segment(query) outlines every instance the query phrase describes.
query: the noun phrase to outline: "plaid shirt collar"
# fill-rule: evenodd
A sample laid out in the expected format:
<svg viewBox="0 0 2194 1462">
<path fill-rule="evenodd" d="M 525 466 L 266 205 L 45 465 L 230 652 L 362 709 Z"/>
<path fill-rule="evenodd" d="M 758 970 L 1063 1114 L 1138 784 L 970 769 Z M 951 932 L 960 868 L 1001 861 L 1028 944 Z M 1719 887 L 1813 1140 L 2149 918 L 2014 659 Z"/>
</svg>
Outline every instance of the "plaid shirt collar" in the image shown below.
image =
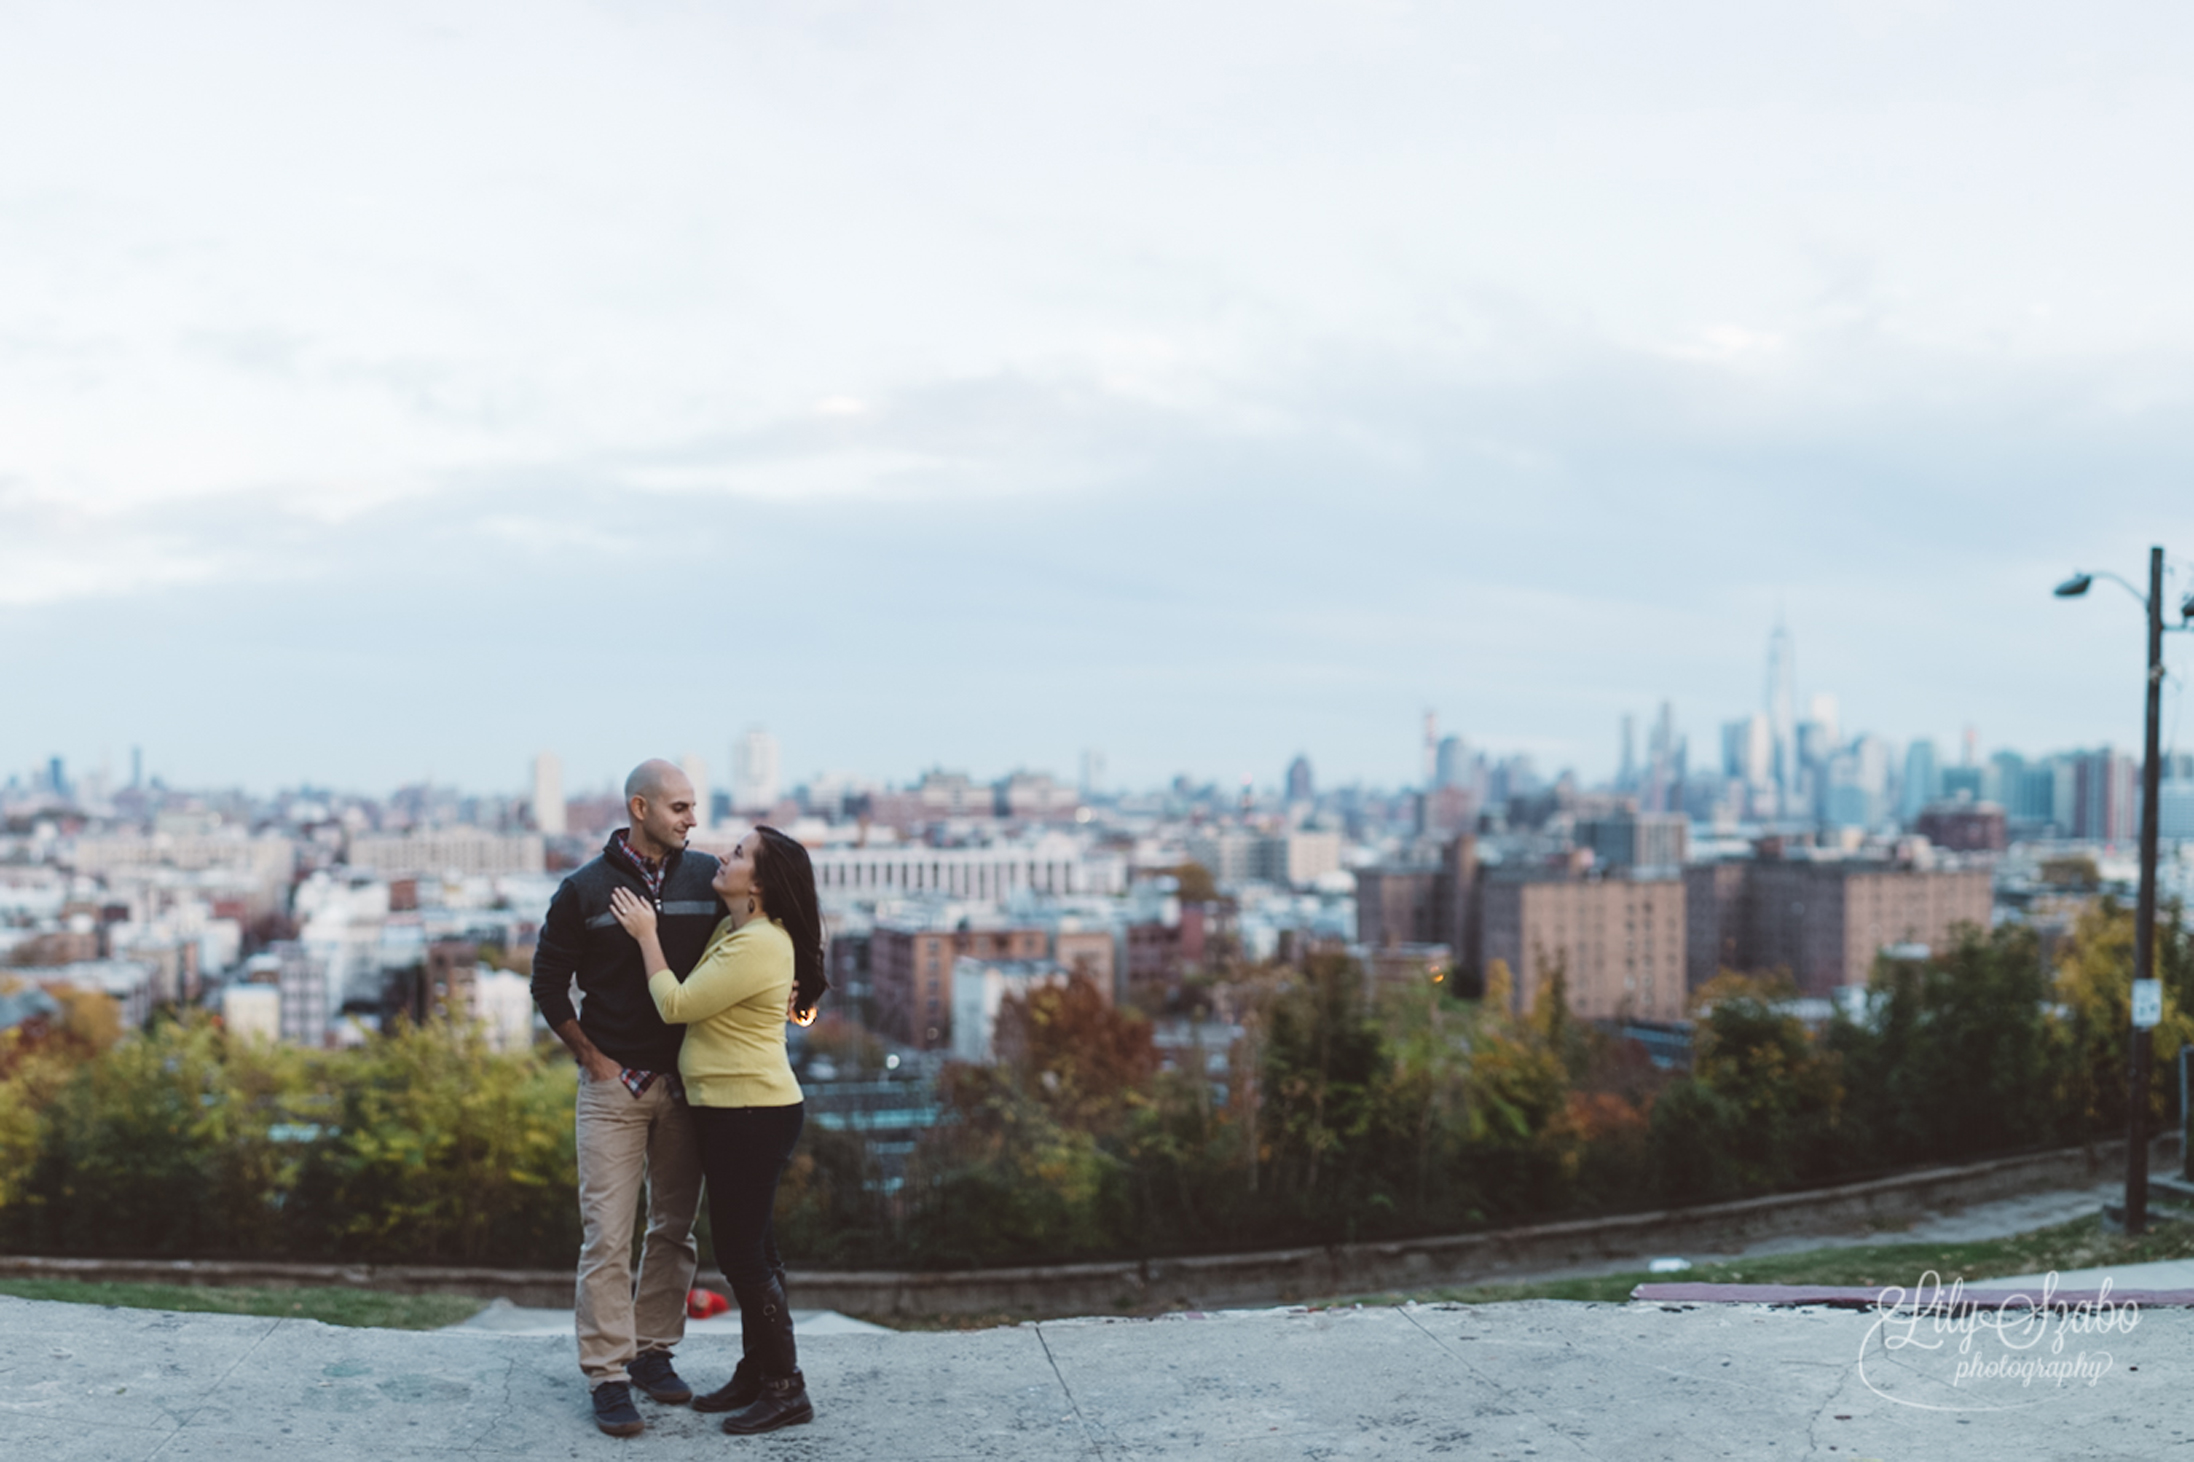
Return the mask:
<svg viewBox="0 0 2194 1462">
<path fill-rule="evenodd" d="M 659 899 L 667 860 L 647 860 L 631 848 L 627 840 L 627 829 L 618 829 L 611 837 L 609 849 L 627 868 L 641 878 L 652 899 Z"/>
</svg>

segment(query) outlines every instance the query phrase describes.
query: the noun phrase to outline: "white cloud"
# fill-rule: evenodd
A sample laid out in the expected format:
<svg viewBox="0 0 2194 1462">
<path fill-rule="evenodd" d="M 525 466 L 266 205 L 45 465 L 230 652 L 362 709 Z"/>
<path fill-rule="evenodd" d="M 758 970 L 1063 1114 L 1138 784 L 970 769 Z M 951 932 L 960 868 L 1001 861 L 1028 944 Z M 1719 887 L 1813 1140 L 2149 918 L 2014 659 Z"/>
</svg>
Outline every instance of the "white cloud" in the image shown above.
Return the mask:
<svg viewBox="0 0 2194 1462">
<path fill-rule="evenodd" d="M 1532 624 L 1620 621 L 1641 686 L 1693 653 L 1650 648 L 1792 585 L 1887 603 L 1953 634 L 2005 557 L 2113 552 L 2181 528 L 2194 319 L 2178 245 L 2194 225 L 2194 195 L 2163 186 L 2194 123 L 2188 17 L 2142 5 L 1847 5 L 1796 12 L 1598 3 L 1567 11 L 1289 0 L 1267 5 L 607 7 L 552 1 L 470 7 L 16 6 L 1 65 L 0 241 L 0 601 L 24 611 L 310 583 L 334 622 L 369 622 L 390 580 L 418 573 L 421 596 L 497 584 L 509 600 L 648 557 L 651 513 L 697 523 L 679 561 L 772 541 L 849 545 L 818 577 L 897 586 L 889 604 L 817 609 L 818 632 L 856 640 L 877 623 L 981 641 L 983 577 L 1025 555 L 1088 624 L 1142 623 L 1147 604 L 1259 606 L 1281 585 L 1334 640 L 1234 630 L 1231 653 L 1382 682 L 1404 704 L 1476 675 L 1441 629 L 1394 649 L 1413 618 L 1478 612 L 1436 591 L 1443 573 L 1494 574 L 1497 604 L 1571 603 L 1497 625 L 1505 715 L 1543 663 L 1550 705 L 1621 668 Z M 1191 683 L 1219 672 L 1151 626 L 1130 655 Z M 1879 665 L 1924 723 L 1938 678 L 1904 650 Z M 1976 631 L 1959 652 L 2001 667 L 2008 721 L 2024 672 Z M 1050 625 L 1093 675 L 1127 675 L 1102 644 Z"/>
</svg>

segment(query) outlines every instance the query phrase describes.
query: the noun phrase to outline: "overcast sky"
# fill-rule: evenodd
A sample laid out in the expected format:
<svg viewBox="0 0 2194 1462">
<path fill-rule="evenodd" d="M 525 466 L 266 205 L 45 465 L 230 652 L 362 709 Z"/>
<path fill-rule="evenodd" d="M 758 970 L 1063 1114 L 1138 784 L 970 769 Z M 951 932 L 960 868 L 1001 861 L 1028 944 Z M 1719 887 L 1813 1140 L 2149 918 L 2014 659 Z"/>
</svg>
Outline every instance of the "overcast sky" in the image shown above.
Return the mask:
<svg viewBox="0 0 2194 1462">
<path fill-rule="evenodd" d="M 1424 709 L 1475 743 L 1606 776 L 1620 716 L 1671 700 L 1698 757 L 1761 698 L 1766 638 L 1779 611 L 1795 636 L 1799 693 L 1835 692 L 1846 728 L 2038 750 L 2139 738 L 2141 619 L 2122 593 L 2059 604 L 2047 590 L 2074 565 L 2142 575 L 2151 541 L 2194 561 L 2193 10 L 2162 4 L 1137 4 L 104 5 L 0 3 L 0 770 L 144 754 L 172 782 L 388 787 L 421 777 L 512 790 L 543 747 L 585 788 L 650 753 L 700 752 L 722 771 L 743 725 L 776 732 L 790 773 L 1057 770 L 1099 747 L 1118 782 L 1277 776 L 1303 750 L 1325 781 L 1408 779 Z"/>
</svg>

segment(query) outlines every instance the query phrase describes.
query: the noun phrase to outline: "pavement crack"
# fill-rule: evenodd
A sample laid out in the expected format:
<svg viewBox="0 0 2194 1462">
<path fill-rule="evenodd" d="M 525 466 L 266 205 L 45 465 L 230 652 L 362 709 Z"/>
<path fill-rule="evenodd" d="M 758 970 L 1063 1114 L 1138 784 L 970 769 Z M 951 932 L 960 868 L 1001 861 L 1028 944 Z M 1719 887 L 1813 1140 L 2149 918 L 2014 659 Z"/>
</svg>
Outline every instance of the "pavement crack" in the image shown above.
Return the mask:
<svg viewBox="0 0 2194 1462">
<path fill-rule="evenodd" d="M 1572 1434 L 1546 1418 L 1527 1402 L 1519 1401 L 1511 1389 L 1488 1376 L 1419 1321 L 1407 1305 L 1395 1308 L 1399 1314 L 1461 1368 L 1469 1372 L 1500 1395 L 1504 1403 L 1520 1414 L 1534 1415 L 1547 1424 L 1552 1432 L 1587 1457 L 1598 1459 L 1603 1455 L 1588 1445 L 1587 1440 Z M 1561 1348 L 1574 1354 L 1575 1346 L 1565 1342 Z"/>
<path fill-rule="evenodd" d="M 1049 1346 L 1041 1324 L 1032 1325 L 1048 1362 L 1068 1400 L 1074 1417 L 1093 1453 L 1100 1457 L 1104 1454 L 1102 1446 L 1094 1436 L 1074 1394 Z"/>
<path fill-rule="evenodd" d="M 517 1354 L 509 1354 L 506 1361 L 501 1405 L 495 1414 L 466 1448 L 466 1452 L 478 1452 L 490 1437 L 494 1436 L 512 1410 L 511 1394 L 519 1363 Z"/>
<path fill-rule="evenodd" d="M 1453 1361 L 1495 1391 L 1506 1401 L 1514 1397 L 1511 1389 L 1487 1375 L 1469 1360 L 1421 1323 L 1410 1311 L 1409 1307 L 1396 1307 L 1398 1313 Z"/>
<path fill-rule="evenodd" d="M 236 1359 L 206 1391 L 188 1414 L 180 1419 L 175 1427 L 146 1458 L 144 1462 L 151 1462 L 174 1441 L 226 1382 L 278 1330 L 287 1322 L 278 1318 Z"/>
</svg>

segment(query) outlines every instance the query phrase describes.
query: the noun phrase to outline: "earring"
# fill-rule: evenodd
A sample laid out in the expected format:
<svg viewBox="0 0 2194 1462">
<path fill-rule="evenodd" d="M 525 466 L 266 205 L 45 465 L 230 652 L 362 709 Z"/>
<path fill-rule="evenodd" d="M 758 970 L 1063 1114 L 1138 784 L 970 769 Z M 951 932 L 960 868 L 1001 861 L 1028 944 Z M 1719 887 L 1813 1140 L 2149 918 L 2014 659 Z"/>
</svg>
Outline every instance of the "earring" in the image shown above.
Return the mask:
<svg viewBox="0 0 2194 1462">
<path fill-rule="evenodd" d="M 751 894 L 746 901 L 746 912 L 748 917 L 752 917 L 756 911 L 756 900 Z"/>
</svg>

